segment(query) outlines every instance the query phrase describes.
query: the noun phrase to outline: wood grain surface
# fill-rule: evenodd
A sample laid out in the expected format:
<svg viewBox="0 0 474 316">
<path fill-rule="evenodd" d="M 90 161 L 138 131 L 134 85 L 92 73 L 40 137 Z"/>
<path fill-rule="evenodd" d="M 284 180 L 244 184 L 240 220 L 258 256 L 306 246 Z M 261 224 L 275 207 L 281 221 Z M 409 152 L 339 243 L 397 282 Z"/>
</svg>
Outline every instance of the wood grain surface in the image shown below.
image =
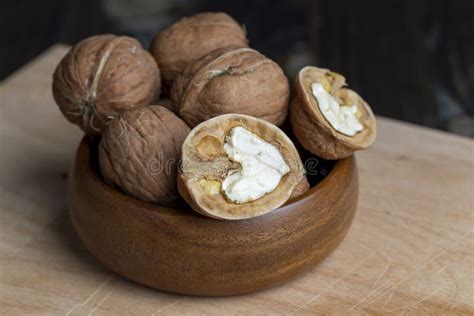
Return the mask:
<svg viewBox="0 0 474 316">
<path fill-rule="evenodd" d="M 474 311 L 474 240 L 473 235 L 474 213 L 474 141 L 467 139 L 379 117 L 378 140 L 369 150 L 357 154 L 360 182 L 359 206 L 352 227 L 343 242 L 327 259 L 306 275 L 280 287 L 250 295 L 221 298 L 205 298 L 181 296 L 158 291 L 135 284 L 107 271 L 86 252 L 73 231 L 66 211 L 66 195 L 67 171 L 82 133 L 63 119 L 51 97 L 51 76 L 56 64 L 66 51 L 65 46 L 56 46 L 0 84 L 0 311 L 2 315 L 29 314 L 86 315 L 125 314 L 152 315 L 195 314 L 217 315 L 228 314 L 253 315 L 376 314 L 458 314 L 472 315 Z"/>
</svg>

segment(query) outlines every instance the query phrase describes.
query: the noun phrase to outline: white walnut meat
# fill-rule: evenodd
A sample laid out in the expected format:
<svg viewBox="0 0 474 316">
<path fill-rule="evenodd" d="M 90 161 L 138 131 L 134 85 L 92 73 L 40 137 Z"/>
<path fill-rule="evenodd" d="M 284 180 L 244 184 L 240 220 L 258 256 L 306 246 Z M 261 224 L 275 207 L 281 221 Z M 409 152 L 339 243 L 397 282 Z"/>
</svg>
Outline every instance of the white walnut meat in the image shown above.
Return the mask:
<svg viewBox="0 0 474 316">
<path fill-rule="evenodd" d="M 274 62 L 253 49 L 247 48 L 226 47 L 214 51 L 206 55 L 188 67 L 184 71 L 174 82 L 171 92 L 171 99 L 178 114 L 192 127 L 206 120 L 219 115 L 231 113 L 250 115 L 267 121 L 276 125 L 281 125 L 285 120 L 288 110 L 290 90 L 288 81 L 281 68 Z"/>
<path fill-rule="evenodd" d="M 228 15 L 224 13 L 201 13 L 193 16 L 184 18 L 160 32 L 155 36 L 151 46 L 151 51 L 162 71 L 163 81 L 170 86 L 172 82 L 189 64 L 191 64 L 209 52 L 222 47 L 231 46 L 248 47 L 248 43 L 245 30 L 232 18 Z"/>
<path fill-rule="evenodd" d="M 138 41 L 130 37 L 110 35 L 100 35 L 90 37 L 76 44 L 61 61 L 55 71 L 53 78 L 53 96 L 64 116 L 71 122 L 77 125 L 89 135 L 100 135 L 109 121 L 123 111 L 137 107 L 152 104 L 159 96 L 161 85 L 160 72 L 156 63 L 150 53 L 143 49 Z"/>
<path fill-rule="evenodd" d="M 333 160 L 348 157 L 355 151 L 365 149 L 373 143 L 376 137 L 376 119 L 369 105 L 353 90 L 346 88 L 345 78 L 341 75 L 326 69 L 308 66 L 300 71 L 295 82 L 295 88 L 296 92 L 292 99 L 290 107 L 290 122 L 296 138 L 305 149 L 320 157 Z"/>
<path fill-rule="evenodd" d="M 255 217 L 269 212 L 283 205 L 290 197 L 294 189 L 304 179 L 304 168 L 296 148 L 289 138 L 277 127 L 263 120 L 246 115 L 228 114 L 213 118 L 200 124 L 193 129 L 183 143 L 181 168 L 178 173 L 178 189 L 181 195 L 195 211 L 207 216 L 218 219 L 234 220 Z"/>
<path fill-rule="evenodd" d="M 176 179 L 182 144 L 190 130 L 184 122 L 169 110 L 161 106 L 153 105 L 128 111 L 111 121 L 105 130 L 99 145 L 99 161 L 101 174 L 106 182 L 121 189 L 126 194 L 144 201 L 165 204 L 170 204 L 178 197 Z"/>
</svg>

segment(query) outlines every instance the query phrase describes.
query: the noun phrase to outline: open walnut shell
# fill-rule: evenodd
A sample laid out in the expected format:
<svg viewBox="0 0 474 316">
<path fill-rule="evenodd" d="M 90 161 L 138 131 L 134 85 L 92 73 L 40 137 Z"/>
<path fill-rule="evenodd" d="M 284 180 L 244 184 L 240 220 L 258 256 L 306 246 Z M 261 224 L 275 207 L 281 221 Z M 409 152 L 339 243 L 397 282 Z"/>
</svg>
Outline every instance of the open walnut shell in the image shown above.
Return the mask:
<svg viewBox="0 0 474 316">
<path fill-rule="evenodd" d="M 289 201 L 294 199 L 302 195 L 307 192 L 310 188 L 310 185 L 306 176 L 304 176 L 301 180 L 295 187 L 292 192 L 291 197 L 290 195 Z"/>
<path fill-rule="evenodd" d="M 178 189 L 181 195 L 195 211 L 212 218 L 234 220 L 254 217 L 270 212 L 285 203 L 290 197 L 295 187 L 300 184 L 304 176 L 304 168 L 296 148 L 289 138 L 277 127 L 263 120 L 246 115 L 228 114 L 216 117 L 200 124 L 193 129 L 183 143 L 182 154 L 182 165 L 178 173 Z M 262 141 L 278 151 L 288 168 L 274 189 L 259 197 L 242 203 L 231 199 L 225 187 L 226 182 L 237 170 L 245 175 L 245 163 L 236 162 L 234 158 L 230 158 L 226 148 L 231 132 L 242 128 L 259 138 L 252 143 Z M 257 176 L 246 182 L 245 189 L 252 188 L 255 183 L 259 181 Z M 270 165 L 278 160 L 266 159 L 260 159 Z M 248 148 L 240 148 L 238 152 L 253 151 Z M 266 157 L 264 153 L 259 152 L 256 157 Z"/>
<path fill-rule="evenodd" d="M 55 71 L 53 79 L 53 93 L 55 101 L 66 118 L 90 135 L 100 135 L 108 122 L 123 111 L 153 103 L 159 95 L 161 84 L 160 74 L 157 64 L 149 52 L 143 49 L 138 41 L 130 37 L 110 35 L 99 35 L 90 37 L 76 44 L 61 61 Z"/>
<path fill-rule="evenodd" d="M 176 181 L 177 170 L 181 152 L 182 143 L 190 131 L 187 125 L 172 112 L 161 106 L 155 105 L 129 110 L 113 120 L 105 130 L 99 146 L 99 161 L 101 173 L 106 182 L 119 188 L 127 194 L 144 201 L 168 204 L 175 200 L 178 196 Z"/>
<path fill-rule="evenodd" d="M 248 43 L 245 30 L 231 17 L 224 13 L 201 13 L 190 17 L 184 18 L 156 35 L 151 45 L 151 51 L 161 68 L 164 82 L 168 85 L 189 65 L 206 54 L 218 48 L 229 46 L 247 47 Z"/>
<path fill-rule="evenodd" d="M 193 64 L 187 67 L 181 75 L 177 77 L 172 87 L 171 98 L 177 113 L 192 127 L 208 119 L 222 114 L 235 113 L 249 115 L 265 120 L 276 125 L 282 124 L 287 116 L 290 89 L 288 81 L 281 68 L 274 62 L 253 49 L 247 48 L 226 47 L 214 51 L 206 55 Z"/>
<path fill-rule="evenodd" d="M 295 86 L 296 93 L 291 102 L 290 111 L 290 119 L 293 131 L 296 137 L 303 147 L 312 153 L 325 159 L 340 159 L 351 155 L 354 151 L 364 149 L 371 145 L 374 141 L 376 136 L 376 122 L 374 114 L 369 106 L 356 92 L 345 87 L 346 83 L 343 76 L 326 69 L 308 66 L 302 69 L 299 73 L 296 79 Z M 313 95 L 312 86 L 313 83 L 320 83 L 328 93 L 337 100 L 340 105 L 356 105 L 358 120 L 363 129 L 351 137 L 335 129 L 321 111 L 317 98 Z"/>
</svg>

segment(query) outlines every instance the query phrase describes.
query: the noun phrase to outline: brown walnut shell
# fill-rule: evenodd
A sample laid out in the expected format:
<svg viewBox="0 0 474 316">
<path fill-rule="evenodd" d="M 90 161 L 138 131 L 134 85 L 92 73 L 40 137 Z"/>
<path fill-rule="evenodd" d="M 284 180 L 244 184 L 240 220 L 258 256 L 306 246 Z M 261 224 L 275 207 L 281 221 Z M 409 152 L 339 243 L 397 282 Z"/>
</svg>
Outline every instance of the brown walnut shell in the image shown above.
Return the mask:
<svg viewBox="0 0 474 316">
<path fill-rule="evenodd" d="M 291 102 L 290 111 L 290 119 L 293 131 L 296 137 L 303 147 L 312 153 L 326 159 L 340 159 L 350 156 L 354 151 L 365 149 L 373 143 L 376 137 L 376 119 L 369 105 L 354 91 L 345 87 L 346 83 L 343 76 L 326 69 L 308 66 L 302 69 L 299 73 L 296 79 L 295 86 L 296 93 Z M 328 86 L 330 88 L 329 93 L 345 104 L 350 105 L 355 104 L 360 114 L 359 120 L 365 129 L 353 136 L 348 136 L 339 132 L 333 128 L 320 111 L 317 99 L 312 95 L 311 83 L 318 82 Z"/>
<path fill-rule="evenodd" d="M 154 106 L 143 107 L 128 111 L 113 120 L 105 130 L 99 146 L 99 159 L 100 169 L 105 181 L 119 188 L 127 194 L 144 201 L 169 204 L 177 198 L 176 177 L 182 144 L 190 130 L 186 124 L 169 110 L 161 106 Z"/>
<path fill-rule="evenodd" d="M 288 201 L 292 200 L 302 195 L 307 192 L 310 188 L 310 185 L 306 176 L 304 176 L 301 180 L 295 187 L 293 190 L 291 195 Z"/>
<path fill-rule="evenodd" d="M 284 204 L 290 197 L 294 189 L 302 180 L 304 176 L 304 168 L 296 148 L 289 138 L 277 127 L 263 120 L 246 115 L 232 114 L 219 116 L 202 123 L 194 128 L 183 143 L 182 156 L 182 164 L 178 174 L 178 189 L 181 195 L 195 211 L 207 216 L 219 219 L 227 219 L 231 220 L 255 217 L 269 212 Z M 233 203 L 227 199 L 221 190 L 217 192 L 209 192 L 201 185 L 202 181 L 222 181 L 228 174 L 229 170 L 239 168 L 238 163 L 234 162 L 225 154 L 223 147 L 226 137 L 233 128 L 238 126 L 242 127 L 255 134 L 265 141 L 274 145 L 278 148 L 291 171 L 283 176 L 275 190 L 254 201 L 241 204 Z"/>
<path fill-rule="evenodd" d="M 225 47 L 214 51 L 206 55 L 188 67 L 184 71 L 174 82 L 171 92 L 171 98 L 176 111 L 190 126 L 194 126 L 208 119 L 222 114 L 235 113 L 249 115 L 265 120 L 276 125 L 282 125 L 287 115 L 290 90 L 288 81 L 281 68 L 274 62 L 255 50 L 248 48 Z"/>
<path fill-rule="evenodd" d="M 161 84 L 160 73 L 157 65 L 150 53 L 143 49 L 138 41 L 130 37 L 110 35 L 100 35 L 87 38 L 74 46 L 61 61 L 55 71 L 53 78 L 53 92 L 54 98 L 62 112 L 68 120 L 79 126 L 89 135 L 99 135 L 109 121 L 123 111 L 153 103 L 159 95 Z"/>
<path fill-rule="evenodd" d="M 163 80 L 166 84 L 171 85 L 172 81 L 189 65 L 206 54 L 218 48 L 229 46 L 247 47 L 248 43 L 245 30 L 231 17 L 224 13 L 201 13 L 190 17 L 184 18 L 156 35 L 151 45 L 151 51 L 162 71 Z"/>
</svg>

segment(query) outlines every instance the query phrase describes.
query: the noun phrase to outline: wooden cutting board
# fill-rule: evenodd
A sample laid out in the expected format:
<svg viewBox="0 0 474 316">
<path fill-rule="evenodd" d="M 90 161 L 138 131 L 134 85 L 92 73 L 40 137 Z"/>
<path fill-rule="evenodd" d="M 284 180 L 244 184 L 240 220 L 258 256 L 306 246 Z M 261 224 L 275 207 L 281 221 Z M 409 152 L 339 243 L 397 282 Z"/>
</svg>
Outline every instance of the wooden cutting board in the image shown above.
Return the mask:
<svg viewBox="0 0 474 316">
<path fill-rule="evenodd" d="M 165 315 L 169 314 L 244 315 L 270 314 L 276 315 L 353 314 L 474 314 L 474 144 L 472 140 L 383 118 L 378 119 L 378 139 L 370 150 L 357 154 L 360 176 L 360 202 L 354 223 L 346 238 L 335 252 L 309 273 L 281 287 L 250 295 L 224 298 L 185 297 L 153 290 L 128 281 L 106 270 L 86 252 L 73 231 L 67 215 L 65 194 L 68 169 L 82 133 L 63 119 L 51 96 L 51 76 L 55 66 L 68 49 L 64 46 L 56 46 L 0 84 L 0 313 L 4 315 L 17 314 L 101 315 L 110 314 Z"/>
</svg>

